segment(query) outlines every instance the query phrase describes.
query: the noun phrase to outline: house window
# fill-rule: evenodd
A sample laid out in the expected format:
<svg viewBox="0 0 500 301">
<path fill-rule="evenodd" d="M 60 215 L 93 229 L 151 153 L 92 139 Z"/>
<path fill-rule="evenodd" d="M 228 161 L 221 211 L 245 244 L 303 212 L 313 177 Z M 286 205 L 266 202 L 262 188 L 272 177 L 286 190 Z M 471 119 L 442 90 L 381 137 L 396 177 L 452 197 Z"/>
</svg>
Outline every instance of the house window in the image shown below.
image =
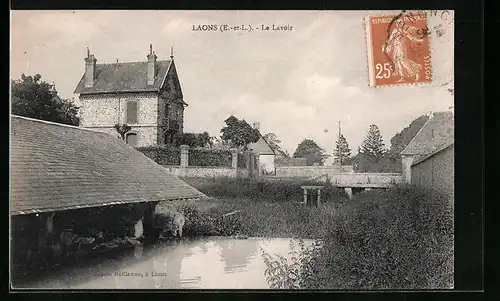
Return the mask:
<svg viewBox="0 0 500 301">
<path fill-rule="evenodd" d="M 138 122 L 138 102 L 134 100 L 130 100 L 132 101 L 127 101 L 127 123 L 130 124 L 137 124 Z"/>
<path fill-rule="evenodd" d="M 126 136 L 126 143 L 134 147 L 138 146 L 137 145 L 137 139 L 138 141 L 137 134 L 135 133 L 128 133 Z"/>
</svg>

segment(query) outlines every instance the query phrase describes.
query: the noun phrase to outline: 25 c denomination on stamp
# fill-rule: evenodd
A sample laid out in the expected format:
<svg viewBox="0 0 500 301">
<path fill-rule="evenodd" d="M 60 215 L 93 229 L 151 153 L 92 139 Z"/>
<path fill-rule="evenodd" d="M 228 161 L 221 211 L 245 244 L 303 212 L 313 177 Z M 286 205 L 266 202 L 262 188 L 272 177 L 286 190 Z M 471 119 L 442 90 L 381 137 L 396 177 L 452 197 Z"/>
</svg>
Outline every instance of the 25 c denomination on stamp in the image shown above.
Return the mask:
<svg viewBox="0 0 500 301">
<path fill-rule="evenodd" d="M 432 82 L 432 74 L 431 55 L 428 36 L 430 32 L 427 26 L 427 14 L 424 12 L 413 13 L 404 11 L 398 14 L 379 16 L 366 16 L 364 21 L 368 59 L 369 85 L 373 87 L 394 85 L 428 83 Z"/>
</svg>

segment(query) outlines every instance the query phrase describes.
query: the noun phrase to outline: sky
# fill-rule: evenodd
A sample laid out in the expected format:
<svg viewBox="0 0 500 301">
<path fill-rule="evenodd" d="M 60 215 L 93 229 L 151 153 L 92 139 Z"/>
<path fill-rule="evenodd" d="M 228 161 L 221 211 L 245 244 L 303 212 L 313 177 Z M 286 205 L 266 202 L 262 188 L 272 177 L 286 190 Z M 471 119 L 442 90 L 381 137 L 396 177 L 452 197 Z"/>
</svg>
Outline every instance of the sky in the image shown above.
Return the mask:
<svg viewBox="0 0 500 301">
<path fill-rule="evenodd" d="M 84 60 L 87 46 L 100 63 L 110 62 L 145 61 L 151 43 L 159 59 L 169 59 L 171 46 L 174 50 L 174 58 L 185 101 L 189 104 L 185 112 L 185 132 L 208 132 L 213 136 L 219 136 L 224 120 L 231 114 L 250 123 L 259 122 L 261 133 L 274 132 L 281 141 L 281 146 L 292 154 L 302 139 L 309 138 L 314 140 L 329 153 L 333 152 L 338 133 L 338 123 L 341 122 L 342 132 L 354 153 L 365 137 L 370 124 L 377 124 L 383 136 L 386 146 L 390 147 L 390 138 L 418 117 L 431 111 L 444 111 L 453 105 L 453 97 L 447 89 L 453 88 L 453 22 L 447 22 L 450 14 L 435 14 L 427 20 L 431 29 L 430 41 L 434 82 L 425 86 L 369 87 L 365 34 L 363 17 L 387 12 L 361 11 L 11 11 L 11 79 L 19 79 L 22 73 L 29 75 L 39 73 L 46 82 L 54 82 L 60 95 L 65 98 L 79 98 L 73 92 L 84 71 Z M 243 24 L 254 27 L 265 25 L 291 25 L 294 29 L 285 31 L 220 32 L 220 25 L 233 26 Z M 198 25 L 218 25 L 218 31 L 195 31 Z M 438 36 L 431 31 L 438 25 L 445 26 Z"/>
</svg>

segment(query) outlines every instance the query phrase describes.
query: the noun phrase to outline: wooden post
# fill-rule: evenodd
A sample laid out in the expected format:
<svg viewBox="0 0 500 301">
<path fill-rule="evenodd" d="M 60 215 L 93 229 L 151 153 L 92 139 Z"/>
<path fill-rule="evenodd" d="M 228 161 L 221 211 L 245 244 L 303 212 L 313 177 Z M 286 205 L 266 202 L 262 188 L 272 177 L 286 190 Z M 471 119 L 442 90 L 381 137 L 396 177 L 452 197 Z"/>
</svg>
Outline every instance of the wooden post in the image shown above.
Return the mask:
<svg viewBox="0 0 500 301">
<path fill-rule="evenodd" d="M 303 188 L 304 192 L 303 197 L 304 195 L 304 205 L 308 206 L 307 205 L 307 192 L 306 188 Z"/>
<path fill-rule="evenodd" d="M 318 189 L 317 203 L 317 207 L 319 207 L 320 203 L 321 189 Z"/>
</svg>

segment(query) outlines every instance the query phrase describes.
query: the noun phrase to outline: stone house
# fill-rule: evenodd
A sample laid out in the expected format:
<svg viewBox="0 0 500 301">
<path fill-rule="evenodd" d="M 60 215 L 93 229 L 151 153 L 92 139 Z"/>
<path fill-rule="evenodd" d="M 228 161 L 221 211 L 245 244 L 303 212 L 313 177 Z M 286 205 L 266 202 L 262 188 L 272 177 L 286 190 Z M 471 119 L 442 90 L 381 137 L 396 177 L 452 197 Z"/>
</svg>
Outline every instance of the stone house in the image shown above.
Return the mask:
<svg viewBox="0 0 500 301">
<path fill-rule="evenodd" d="M 436 190 L 448 195 L 453 195 L 454 187 L 454 118 L 452 110 L 443 112 L 434 112 L 420 130 L 400 154 L 402 158 L 402 170 L 405 183 Z"/>
<path fill-rule="evenodd" d="M 133 146 L 149 146 L 167 144 L 171 143 L 176 134 L 183 132 L 184 109 L 188 105 L 184 102 L 182 92 L 174 61 L 172 54 L 169 60 L 158 60 L 151 44 L 146 61 L 134 62 L 122 62 L 97 64 L 97 59 L 88 49 L 85 61 L 85 71 L 74 92 L 78 94 L 81 105 L 80 127 L 89 128 L 117 136 L 118 132 L 114 129 L 115 124 L 127 124 L 132 127 L 125 137 L 127 143 Z"/>
<path fill-rule="evenodd" d="M 152 229 L 156 204 L 161 201 L 205 198 L 203 194 L 116 137 L 99 131 L 12 115 L 11 122 L 10 182 L 10 207 L 12 248 L 11 253 L 15 261 L 23 262 L 31 254 L 45 255 L 51 252 L 50 248 L 56 245 L 62 232 L 69 227 L 84 232 L 90 228 L 101 230 L 112 235 L 130 230 L 125 236 L 135 235 L 134 227 L 139 221 L 144 224 L 145 235 Z M 112 217 L 92 214 L 103 210 L 110 213 Z M 109 230 L 116 226 L 118 232 Z M 93 235 L 90 233 L 77 233 L 81 235 Z"/>
</svg>

